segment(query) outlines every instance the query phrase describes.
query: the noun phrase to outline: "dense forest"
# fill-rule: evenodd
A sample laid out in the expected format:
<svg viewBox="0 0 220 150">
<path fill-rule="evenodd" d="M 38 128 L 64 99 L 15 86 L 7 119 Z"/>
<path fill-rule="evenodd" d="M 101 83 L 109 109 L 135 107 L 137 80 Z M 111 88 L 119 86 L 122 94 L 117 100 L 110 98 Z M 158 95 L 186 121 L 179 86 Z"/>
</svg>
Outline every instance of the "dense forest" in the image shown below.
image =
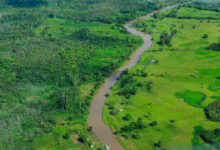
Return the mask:
<svg viewBox="0 0 220 150">
<path fill-rule="evenodd" d="M 92 135 L 91 129 L 87 129 L 86 121 L 90 102 L 97 89 L 107 76 L 115 69 L 124 63 L 129 57 L 130 53 L 142 44 L 141 38 L 129 35 L 122 24 L 129 20 L 160 8 L 171 3 L 182 2 L 185 0 L 156 1 L 136 0 L 105 0 L 101 1 L 97 0 L 0 0 L 0 117 L 0 149 L 37 149 L 50 148 L 65 149 L 83 146 L 89 148 L 94 141 L 89 135 Z M 102 147 L 98 141 L 95 148 Z"/>
</svg>

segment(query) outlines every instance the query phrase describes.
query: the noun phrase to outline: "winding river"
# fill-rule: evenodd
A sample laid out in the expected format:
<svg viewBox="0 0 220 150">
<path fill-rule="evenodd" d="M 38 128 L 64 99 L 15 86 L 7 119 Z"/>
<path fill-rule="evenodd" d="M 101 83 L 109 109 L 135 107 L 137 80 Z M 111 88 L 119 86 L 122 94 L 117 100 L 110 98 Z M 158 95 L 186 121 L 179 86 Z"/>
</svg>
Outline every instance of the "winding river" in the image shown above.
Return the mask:
<svg viewBox="0 0 220 150">
<path fill-rule="evenodd" d="M 176 7 L 179 5 L 173 5 L 157 11 L 155 11 L 147 15 L 128 22 L 124 25 L 128 32 L 132 34 L 132 35 L 141 36 L 144 42 L 144 44 L 134 52 L 132 54 L 126 64 L 125 64 L 121 67 L 115 71 L 108 77 L 103 85 L 99 89 L 97 94 L 93 99 L 90 109 L 90 113 L 88 119 L 88 125 L 92 127 L 93 131 L 99 139 L 100 140 L 102 144 L 106 145 L 106 149 L 117 150 L 122 150 L 124 149 L 116 137 L 112 132 L 110 128 L 104 123 L 103 118 L 103 113 L 104 103 L 106 99 L 105 95 L 111 91 L 111 87 L 115 84 L 116 84 L 117 80 L 120 76 L 123 70 L 132 68 L 133 67 L 137 64 L 139 60 L 141 55 L 153 45 L 152 36 L 148 34 L 142 32 L 130 27 L 130 25 L 134 22 L 138 20 L 145 19 L 151 16 L 156 12 L 160 12 L 168 10 Z"/>
</svg>

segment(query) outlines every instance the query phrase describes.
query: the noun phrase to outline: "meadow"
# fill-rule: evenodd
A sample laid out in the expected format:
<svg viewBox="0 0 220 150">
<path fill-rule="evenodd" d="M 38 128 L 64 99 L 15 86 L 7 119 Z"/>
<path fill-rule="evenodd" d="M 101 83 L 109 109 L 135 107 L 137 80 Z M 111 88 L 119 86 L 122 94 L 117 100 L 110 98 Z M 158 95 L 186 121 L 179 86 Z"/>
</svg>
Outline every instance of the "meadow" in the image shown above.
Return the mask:
<svg viewBox="0 0 220 150">
<path fill-rule="evenodd" d="M 219 85 L 220 67 L 220 55 L 218 49 L 220 27 L 219 12 L 217 12 L 219 7 L 217 4 L 213 6 L 194 3 L 185 5 L 162 13 L 158 13 L 147 19 L 137 21 L 132 26 L 153 36 L 154 46 L 144 53 L 137 65 L 122 76 L 117 85 L 112 88 L 112 91 L 108 97 L 104 110 L 104 120 L 111 128 L 118 138 L 125 149 L 139 150 L 146 149 L 191 149 L 196 150 L 219 149 L 220 136 L 219 131 L 220 126 L 219 121 L 219 103 L 220 90 Z"/>
</svg>

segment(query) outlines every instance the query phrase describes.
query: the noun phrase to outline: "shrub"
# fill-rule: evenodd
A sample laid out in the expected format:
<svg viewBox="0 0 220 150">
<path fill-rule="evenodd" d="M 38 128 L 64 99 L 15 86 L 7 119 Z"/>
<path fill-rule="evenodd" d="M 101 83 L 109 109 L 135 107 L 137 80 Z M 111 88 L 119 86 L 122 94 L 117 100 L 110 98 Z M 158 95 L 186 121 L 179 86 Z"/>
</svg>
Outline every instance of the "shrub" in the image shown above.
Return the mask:
<svg viewBox="0 0 220 150">
<path fill-rule="evenodd" d="M 52 118 L 51 118 L 47 120 L 49 121 L 48 122 L 55 126 L 56 124 L 56 120 Z"/>
<path fill-rule="evenodd" d="M 142 87 L 143 85 L 142 81 L 141 83 L 140 81 L 137 85 L 138 87 Z"/>
<path fill-rule="evenodd" d="M 142 129 L 148 127 L 142 122 L 142 118 L 138 118 L 136 122 L 132 122 L 128 125 L 123 126 L 120 130 L 120 132 L 125 132 L 132 131 L 138 129 Z"/>
<path fill-rule="evenodd" d="M 73 117 L 72 116 L 68 116 L 67 119 L 68 121 L 72 121 L 73 119 Z"/>
<path fill-rule="evenodd" d="M 218 149 L 220 148 L 219 141 L 220 143 L 219 137 L 220 139 L 220 128 L 218 128 L 214 130 L 206 130 L 201 133 L 200 136 L 204 141 L 205 142 L 212 145 L 213 146 L 217 149 Z"/>
<path fill-rule="evenodd" d="M 109 106 L 108 109 L 113 110 L 114 108 L 114 106 Z"/>
<path fill-rule="evenodd" d="M 11 5 L 15 7 L 31 7 L 39 5 L 45 3 L 45 1 L 43 0 L 5 0 L 8 5 Z"/>
<path fill-rule="evenodd" d="M 62 136 L 64 139 L 68 139 L 70 135 L 68 134 L 70 133 L 66 133 Z"/>
<path fill-rule="evenodd" d="M 213 143 L 215 138 L 216 138 L 216 135 L 210 130 L 205 130 L 207 131 L 203 131 L 200 136 L 201 136 L 202 139 L 207 143 L 213 144 L 211 143 Z"/>
<path fill-rule="evenodd" d="M 157 125 L 157 121 L 154 121 L 149 124 L 151 126 L 156 126 Z"/>
<path fill-rule="evenodd" d="M 203 39 L 207 39 L 208 37 L 207 33 L 206 35 L 205 33 L 202 37 Z"/>
<path fill-rule="evenodd" d="M 87 131 L 91 132 L 92 131 L 92 127 L 90 125 L 87 130 Z"/>
<path fill-rule="evenodd" d="M 126 114 L 122 119 L 128 121 L 131 119 L 131 115 L 130 114 Z"/>
<path fill-rule="evenodd" d="M 140 137 L 138 133 L 134 133 L 133 135 L 132 133 L 132 138 L 137 139 L 141 138 Z"/>
<path fill-rule="evenodd" d="M 162 142 L 160 141 L 156 142 L 158 143 L 154 143 L 154 146 L 157 147 L 161 147 L 162 146 Z"/>
<path fill-rule="evenodd" d="M 167 33 L 165 30 L 164 33 L 163 31 L 160 37 L 160 41 L 158 42 L 159 46 L 160 44 L 161 46 L 170 44 L 172 35 Z"/>
<path fill-rule="evenodd" d="M 175 120 L 170 120 L 170 123 L 175 123 Z"/>
<path fill-rule="evenodd" d="M 215 43 L 211 44 L 208 48 L 208 49 L 216 51 L 220 51 L 220 43 Z"/>
<path fill-rule="evenodd" d="M 208 105 L 209 106 L 205 108 L 205 113 L 208 119 L 212 120 L 213 121 L 220 121 L 220 101 L 216 101 L 212 103 Z"/>
<path fill-rule="evenodd" d="M 86 136 L 81 134 L 80 134 L 77 140 L 81 143 L 86 143 Z"/>
<path fill-rule="evenodd" d="M 219 136 L 220 136 L 220 128 L 218 128 L 214 130 L 215 134 Z"/>
<path fill-rule="evenodd" d="M 124 76 L 121 81 L 120 83 L 121 91 L 119 93 L 120 95 L 124 95 L 126 98 L 130 98 L 130 96 L 135 94 L 137 89 L 136 84 L 136 80 L 131 77 L 133 76 L 128 75 L 126 76 Z"/>
<path fill-rule="evenodd" d="M 192 132 L 196 135 L 200 135 L 204 132 L 204 128 L 201 126 L 195 126 L 194 128 L 194 132 Z"/>
<path fill-rule="evenodd" d="M 111 111 L 110 110 L 110 114 L 113 115 L 117 115 L 119 111 L 114 109 Z"/>
<path fill-rule="evenodd" d="M 128 69 L 126 69 L 122 71 L 121 75 L 127 75 L 128 73 Z"/>
</svg>

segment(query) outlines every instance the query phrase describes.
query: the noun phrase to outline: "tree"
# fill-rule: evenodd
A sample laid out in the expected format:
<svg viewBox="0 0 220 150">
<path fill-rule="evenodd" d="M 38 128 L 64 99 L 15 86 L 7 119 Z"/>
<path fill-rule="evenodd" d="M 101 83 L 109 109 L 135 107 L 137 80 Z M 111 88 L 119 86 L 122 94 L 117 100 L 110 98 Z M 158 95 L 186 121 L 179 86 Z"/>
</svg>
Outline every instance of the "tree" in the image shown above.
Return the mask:
<svg viewBox="0 0 220 150">
<path fill-rule="evenodd" d="M 203 39 L 207 39 L 208 38 L 208 34 L 204 34 L 202 37 Z"/>
<path fill-rule="evenodd" d="M 36 6 L 42 4 L 46 3 L 45 2 L 44 0 L 5 0 L 8 5 L 11 5 L 15 7 L 31 7 Z"/>
<path fill-rule="evenodd" d="M 164 46 L 162 45 L 166 45 L 170 44 L 171 40 L 172 34 L 169 34 L 165 31 L 163 31 L 160 37 L 160 42 L 159 40 L 158 44 Z"/>
<path fill-rule="evenodd" d="M 205 111 L 207 118 L 213 121 L 220 121 L 220 101 L 216 101 L 214 102 L 210 104 L 209 104 L 207 108 L 205 108 Z"/>
<path fill-rule="evenodd" d="M 126 114 L 122 119 L 128 121 L 131 119 L 131 115 L 130 114 Z"/>
<path fill-rule="evenodd" d="M 220 43 L 215 43 L 211 44 L 208 48 L 208 49 L 216 51 L 220 51 Z"/>
</svg>

